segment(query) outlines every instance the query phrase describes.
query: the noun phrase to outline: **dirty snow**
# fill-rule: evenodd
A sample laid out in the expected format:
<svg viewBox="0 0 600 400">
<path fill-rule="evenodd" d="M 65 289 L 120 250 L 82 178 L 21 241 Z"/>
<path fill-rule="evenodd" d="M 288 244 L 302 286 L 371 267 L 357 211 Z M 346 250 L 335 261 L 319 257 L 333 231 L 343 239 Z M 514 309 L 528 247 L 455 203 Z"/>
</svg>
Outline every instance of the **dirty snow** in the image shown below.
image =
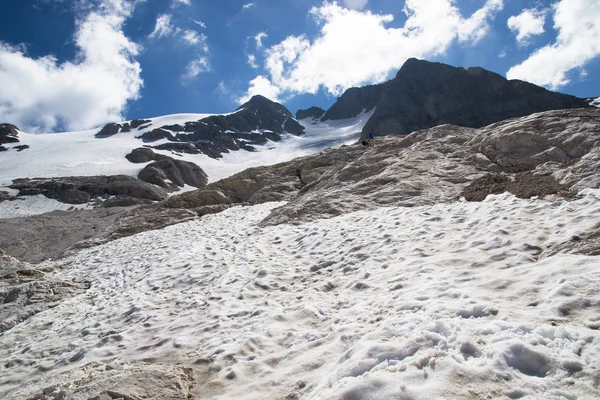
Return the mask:
<svg viewBox="0 0 600 400">
<path fill-rule="evenodd" d="M 25 400 L 49 386 L 64 387 L 77 395 L 77 387 L 87 382 L 81 368 L 89 363 L 111 366 L 139 362 L 187 365 L 195 370 L 195 399 L 463 399 L 467 398 L 590 399 L 600 398 L 600 266 L 598 256 L 552 253 L 553 247 L 598 226 L 600 222 L 600 190 L 585 189 L 582 198 L 570 201 L 520 200 L 509 194 L 491 195 L 482 203 L 457 202 L 409 208 L 397 207 L 376 208 L 309 223 L 261 227 L 257 224 L 281 202 L 234 208 L 201 219 L 143 233 L 84 250 L 64 260 L 44 263 L 40 267 L 54 268 L 57 279 L 92 282 L 90 290 L 28 320 L 0 336 L 0 397 Z M 125 385 L 118 392 L 134 396 Z"/>
</svg>

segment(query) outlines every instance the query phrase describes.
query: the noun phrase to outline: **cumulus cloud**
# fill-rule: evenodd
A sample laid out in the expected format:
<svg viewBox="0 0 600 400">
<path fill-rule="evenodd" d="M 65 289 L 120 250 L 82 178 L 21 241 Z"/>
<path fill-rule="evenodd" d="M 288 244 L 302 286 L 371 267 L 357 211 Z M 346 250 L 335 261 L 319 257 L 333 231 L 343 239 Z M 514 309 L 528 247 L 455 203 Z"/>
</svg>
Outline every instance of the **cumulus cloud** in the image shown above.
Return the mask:
<svg viewBox="0 0 600 400">
<path fill-rule="evenodd" d="M 185 5 L 191 5 L 191 0 L 173 0 L 173 6 L 176 6 L 180 4 Z"/>
<path fill-rule="evenodd" d="M 523 62 L 509 69 L 506 76 L 510 79 L 521 79 L 556 90 L 569 83 L 568 72 L 577 71 L 585 66 L 590 61 L 600 55 L 600 3 L 596 0 L 561 0 L 553 6 L 554 29 L 558 32 L 555 42 L 536 50 Z"/>
<path fill-rule="evenodd" d="M 281 93 L 281 89 L 277 86 L 272 84 L 270 80 L 266 77 L 261 75 L 255 78 L 249 82 L 249 88 L 245 96 L 241 97 L 239 100 L 240 103 L 244 103 L 248 101 L 252 96 L 256 95 L 260 95 L 264 96 L 273 101 L 277 102 L 281 102 L 282 100 L 280 97 Z"/>
<path fill-rule="evenodd" d="M 169 36 L 173 31 L 173 27 L 171 23 L 171 15 L 167 14 L 159 15 L 156 21 L 155 27 L 153 31 L 149 36 L 151 38 L 160 38 L 165 36 Z"/>
<path fill-rule="evenodd" d="M 256 3 L 250 2 L 252 3 L 247 3 L 243 5 L 243 9 L 247 9 L 252 7 L 256 5 Z"/>
<path fill-rule="evenodd" d="M 502 0 L 489 0 L 468 18 L 461 15 L 453 0 L 407 0 L 404 10 L 408 19 L 402 28 L 386 27 L 395 18 L 391 15 L 383 15 L 346 8 L 335 2 L 325 2 L 319 7 L 312 8 L 310 14 L 320 27 L 320 34 L 312 40 L 305 35 L 291 36 L 265 50 L 265 73 L 251 81 L 249 91 L 240 99 L 244 100 L 261 88 L 278 96 L 305 93 L 315 93 L 322 88 L 333 95 L 340 95 L 346 88 L 384 81 L 392 71 L 396 70 L 410 57 L 426 58 L 444 53 L 455 42 L 470 44 L 477 43 L 488 31 L 490 21 L 503 6 Z"/>
<path fill-rule="evenodd" d="M 201 56 L 189 62 L 186 68 L 186 71 L 182 77 L 187 80 L 192 79 L 196 77 L 201 73 L 210 71 L 211 67 L 207 57 Z"/>
<path fill-rule="evenodd" d="M 123 24 L 132 11 L 133 3 L 117 0 L 110 0 L 77 19 L 74 43 L 78 51 L 74 61 L 60 62 L 52 55 L 32 59 L 27 53 L 25 46 L 12 46 L 6 43 L 0 43 L 0 113 L 5 121 L 13 123 L 25 131 L 36 132 L 49 132 L 58 129 L 76 130 L 93 128 L 109 121 L 123 120 L 122 114 L 128 101 L 138 98 L 142 84 L 140 64 L 134 60 L 141 48 L 125 36 L 122 30 Z"/>
<path fill-rule="evenodd" d="M 525 9 L 519 15 L 510 17 L 507 22 L 508 28 L 516 34 L 517 43 L 521 46 L 527 45 L 530 38 L 537 35 L 544 33 L 544 26 L 547 10 Z"/>
</svg>

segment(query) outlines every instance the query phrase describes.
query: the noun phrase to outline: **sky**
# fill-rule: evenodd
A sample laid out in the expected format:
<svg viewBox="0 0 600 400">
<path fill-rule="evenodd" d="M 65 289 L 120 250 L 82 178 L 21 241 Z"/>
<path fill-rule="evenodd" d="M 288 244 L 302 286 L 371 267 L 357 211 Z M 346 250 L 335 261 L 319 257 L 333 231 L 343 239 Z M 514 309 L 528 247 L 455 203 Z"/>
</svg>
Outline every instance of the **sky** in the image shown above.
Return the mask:
<svg viewBox="0 0 600 400">
<path fill-rule="evenodd" d="M 327 110 L 347 88 L 380 83 L 393 78 L 404 62 L 411 57 L 466 67 L 480 66 L 509 78 L 529 81 L 549 89 L 582 97 L 600 97 L 600 2 L 596 0 L 360 0 L 254 0 L 2 0 L 0 23 L 0 122 L 12 123 L 31 133 L 91 129 L 109 122 L 180 113 L 223 113 L 233 111 L 253 95 L 261 94 L 284 105 L 292 112 L 315 105 Z"/>
</svg>

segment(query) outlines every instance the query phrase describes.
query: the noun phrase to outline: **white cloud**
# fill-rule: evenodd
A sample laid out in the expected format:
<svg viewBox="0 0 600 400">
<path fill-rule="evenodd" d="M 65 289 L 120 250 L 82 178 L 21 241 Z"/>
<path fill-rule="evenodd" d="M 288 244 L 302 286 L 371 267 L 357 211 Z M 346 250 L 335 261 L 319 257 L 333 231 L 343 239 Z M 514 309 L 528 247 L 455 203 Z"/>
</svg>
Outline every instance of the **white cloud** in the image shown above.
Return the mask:
<svg viewBox="0 0 600 400">
<path fill-rule="evenodd" d="M 167 14 L 162 14 L 157 18 L 155 27 L 153 31 L 149 36 L 151 38 L 161 38 L 165 36 L 169 36 L 173 31 L 173 27 L 171 23 L 171 15 Z"/>
<path fill-rule="evenodd" d="M 508 28 L 516 34 L 517 43 L 521 46 L 528 45 L 528 39 L 534 36 L 544 33 L 544 26 L 547 10 L 525 9 L 519 15 L 510 17 L 507 22 Z"/>
<path fill-rule="evenodd" d="M 263 45 L 262 40 L 268 36 L 267 33 L 263 32 L 259 32 L 254 38 L 255 40 L 257 49 L 259 49 L 263 47 Z"/>
<path fill-rule="evenodd" d="M 99 126 L 110 121 L 119 121 L 128 101 L 138 98 L 143 82 L 140 76 L 141 68 L 134 58 L 139 52 L 140 48 L 123 34 L 122 26 L 132 10 L 132 3 L 119 0 L 110 0 L 77 19 L 74 43 L 78 50 L 75 60 L 59 63 L 55 57 L 50 55 L 35 59 L 28 56 L 23 46 L 13 46 L 0 42 L 0 113 L 4 121 L 14 123 L 22 129 L 30 132 L 53 131 L 57 129 L 80 130 Z"/>
<path fill-rule="evenodd" d="M 252 3 L 247 3 L 243 5 L 243 9 L 247 9 L 252 7 L 256 5 L 256 3 L 250 2 Z"/>
<path fill-rule="evenodd" d="M 199 26 L 205 29 L 206 29 L 206 25 L 203 21 L 195 20 L 194 19 L 194 23 L 195 23 Z"/>
<path fill-rule="evenodd" d="M 248 61 L 247 61 L 251 68 L 256 69 L 260 66 L 256 63 L 256 56 L 253 54 L 248 54 Z"/>
<path fill-rule="evenodd" d="M 191 30 L 185 30 L 182 35 L 182 39 L 188 44 L 192 46 L 202 43 L 204 46 L 206 41 L 206 36 L 203 34 L 199 34 L 198 32 Z"/>
<path fill-rule="evenodd" d="M 363 10 L 366 6 L 368 4 L 368 0 L 343 0 L 343 5 L 347 8 L 357 10 Z"/>
<path fill-rule="evenodd" d="M 182 77 L 187 80 L 194 78 L 201 73 L 210 71 L 211 66 L 210 65 L 207 57 L 201 56 L 189 62 L 186 68 L 186 71 Z"/>
<path fill-rule="evenodd" d="M 267 77 L 260 75 L 255 78 L 249 82 L 249 88 L 246 94 L 240 98 L 236 100 L 240 103 L 244 103 L 248 101 L 252 96 L 257 95 L 261 95 L 266 97 L 271 100 L 276 102 L 280 102 L 281 89 L 277 86 L 273 85 Z"/>
<path fill-rule="evenodd" d="M 191 6 L 191 0 L 173 0 L 173 6 L 176 6 L 180 4 L 189 6 L 190 4 Z"/>
<path fill-rule="evenodd" d="M 583 67 L 590 61 L 600 55 L 600 3 L 596 0 L 562 0 L 553 6 L 554 29 L 559 32 L 554 43 L 538 49 L 534 52 L 522 63 L 511 68 L 507 73 L 508 79 L 521 79 L 556 90 L 569 83 L 571 79 L 566 75 L 571 71 Z"/>
<path fill-rule="evenodd" d="M 258 77 L 250 83 L 249 93 L 262 87 L 280 96 L 284 94 L 315 93 L 321 88 L 325 88 L 330 94 L 339 95 L 347 88 L 383 81 L 407 59 L 413 57 L 425 58 L 443 53 L 456 41 L 467 44 L 477 43 L 486 33 L 489 27 L 489 22 L 503 6 L 502 0 L 488 0 L 483 7 L 469 17 L 463 17 L 452 0 L 406 0 L 405 11 L 408 19 L 402 28 L 389 28 L 385 27 L 395 18 L 391 15 L 381 15 L 344 8 L 335 2 L 324 2 L 322 6 L 311 9 L 310 13 L 320 26 L 320 34 L 311 41 L 307 36 L 290 36 L 278 44 L 266 49 L 265 69 L 269 75 Z"/>
</svg>

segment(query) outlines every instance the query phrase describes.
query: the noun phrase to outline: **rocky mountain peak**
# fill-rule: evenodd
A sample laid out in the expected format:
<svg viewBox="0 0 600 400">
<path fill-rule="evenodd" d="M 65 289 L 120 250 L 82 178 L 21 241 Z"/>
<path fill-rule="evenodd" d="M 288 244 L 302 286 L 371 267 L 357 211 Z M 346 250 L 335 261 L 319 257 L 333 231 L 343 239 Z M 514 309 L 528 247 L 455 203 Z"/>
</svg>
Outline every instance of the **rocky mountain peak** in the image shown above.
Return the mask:
<svg viewBox="0 0 600 400">
<path fill-rule="evenodd" d="M 405 134 L 443 124 L 451 124 L 468 127 L 478 128 L 510 118 L 520 117 L 538 112 L 590 106 L 585 100 L 576 97 L 550 91 L 527 82 L 516 80 L 508 80 L 500 75 L 480 67 L 463 68 L 411 58 L 406 61 L 392 80 L 378 85 L 348 89 L 326 113 L 323 119 L 340 119 L 353 117 L 365 110 L 376 109 L 363 130 L 363 135 L 370 131 L 378 135 L 397 134 Z"/>
</svg>

